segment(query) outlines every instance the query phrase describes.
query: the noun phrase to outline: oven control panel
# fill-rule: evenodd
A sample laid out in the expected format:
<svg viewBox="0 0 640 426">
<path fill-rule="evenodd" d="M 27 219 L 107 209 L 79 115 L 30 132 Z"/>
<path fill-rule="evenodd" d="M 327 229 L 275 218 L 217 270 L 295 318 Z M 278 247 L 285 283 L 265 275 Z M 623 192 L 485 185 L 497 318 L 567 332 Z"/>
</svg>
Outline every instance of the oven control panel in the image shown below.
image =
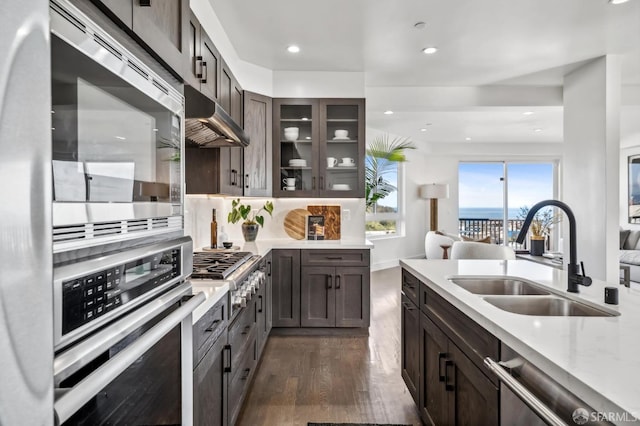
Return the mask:
<svg viewBox="0 0 640 426">
<path fill-rule="evenodd" d="M 136 298 L 181 275 L 181 251 L 178 247 L 110 267 L 101 271 L 73 278 L 62 282 L 62 334 L 66 334 L 91 321 L 132 301 Z"/>
</svg>

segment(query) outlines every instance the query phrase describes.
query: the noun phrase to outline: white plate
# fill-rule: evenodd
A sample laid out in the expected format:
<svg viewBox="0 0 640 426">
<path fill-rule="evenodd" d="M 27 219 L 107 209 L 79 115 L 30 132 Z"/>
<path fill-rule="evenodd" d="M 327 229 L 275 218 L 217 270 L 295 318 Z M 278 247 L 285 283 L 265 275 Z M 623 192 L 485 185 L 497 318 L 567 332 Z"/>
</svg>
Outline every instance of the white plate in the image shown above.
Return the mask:
<svg viewBox="0 0 640 426">
<path fill-rule="evenodd" d="M 338 166 L 341 167 L 355 167 L 355 164 L 349 164 L 339 163 Z"/>
<path fill-rule="evenodd" d="M 348 137 L 334 137 L 333 140 L 350 140 L 350 138 Z"/>
</svg>

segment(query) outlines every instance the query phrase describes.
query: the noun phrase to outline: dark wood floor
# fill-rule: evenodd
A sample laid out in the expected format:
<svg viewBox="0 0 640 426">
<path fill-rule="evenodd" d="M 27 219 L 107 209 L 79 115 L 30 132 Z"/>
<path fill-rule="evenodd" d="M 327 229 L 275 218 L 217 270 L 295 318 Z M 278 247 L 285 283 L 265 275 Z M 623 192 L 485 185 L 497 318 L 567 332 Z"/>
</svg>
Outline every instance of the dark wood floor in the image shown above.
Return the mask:
<svg viewBox="0 0 640 426">
<path fill-rule="evenodd" d="M 246 399 L 238 424 L 243 426 L 266 425 L 307 425 L 307 422 L 352 422 L 421 424 L 414 404 L 400 375 L 400 268 L 371 273 L 371 324 L 369 336 L 353 337 L 310 337 L 272 336 L 269 340 L 251 390 Z"/>
</svg>

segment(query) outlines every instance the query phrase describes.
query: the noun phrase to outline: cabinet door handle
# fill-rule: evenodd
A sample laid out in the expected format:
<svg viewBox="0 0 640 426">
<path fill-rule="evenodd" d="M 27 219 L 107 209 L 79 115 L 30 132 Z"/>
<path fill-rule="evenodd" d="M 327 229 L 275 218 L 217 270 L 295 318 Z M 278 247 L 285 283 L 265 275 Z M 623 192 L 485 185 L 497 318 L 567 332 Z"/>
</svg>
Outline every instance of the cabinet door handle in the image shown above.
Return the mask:
<svg viewBox="0 0 640 426">
<path fill-rule="evenodd" d="M 199 62 L 200 64 L 200 71 L 196 73 L 196 78 L 200 79 L 201 80 L 203 76 L 203 70 L 202 66 L 203 58 L 202 56 L 196 56 L 195 58 L 196 62 Z M 197 70 L 197 65 L 199 64 L 196 64 L 196 68 Z"/>
<path fill-rule="evenodd" d="M 140 6 L 143 7 L 151 7 L 151 0 L 140 0 L 139 3 Z"/>
<path fill-rule="evenodd" d="M 324 178 L 325 177 L 321 176 L 319 178 L 319 188 L 320 190 L 324 190 Z"/>
<path fill-rule="evenodd" d="M 271 276 L 272 272 L 272 262 L 270 261 L 267 262 L 268 266 L 268 274 L 266 275 Z"/>
<path fill-rule="evenodd" d="M 249 174 L 245 174 L 245 188 L 249 189 Z"/>
<path fill-rule="evenodd" d="M 333 279 L 332 275 L 328 275 L 326 276 L 327 278 L 327 288 L 330 289 L 332 288 L 332 277 Z"/>
<path fill-rule="evenodd" d="M 315 190 L 316 189 L 316 185 L 315 176 L 313 176 L 312 179 L 312 190 Z"/>
<path fill-rule="evenodd" d="M 236 186 L 237 184 L 237 171 L 234 169 L 232 169 L 231 172 L 231 184 L 232 186 Z"/>
<path fill-rule="evenodd" d="M 335 287 L 336 289 L 340 289 L 341 285 L 340 283 L 341 279 L 340 281 L 341 276 L 340 275 L 336 275 L 335 279 L 336 281 Z"/>
<path fill-rule="evenodd" d="M 213 332 L 213 331 L 216 327 L 214 326 L 222 320 L 219 319 L 215 319 L 205 330 L 205 332 Z"/>
<path fill-rule="evenodd" d="M 455 370 L 454 372 L 452 383 L 449 382 L 450 377 L 449 374 L 449 367 L 454 367 L 454 363 L 452 360 L 448 359 L 445 362 L 445 387 L 446 391 L 454 391 L 455 389 Z"/>
<path fill-rule="evenodd" d="M 438 373 L 439 381 L 441 382 L 445 382 L 446 378 L 442 371 L 442 360 L 446 359 L 447 355 L 446 353 L 442 352 L 438 352 Z"/>
<path fill-rule="evenodd" d="M 258 310 L 259 313 L 262 313 L 263 311 L 263 296 L 261 295 L 258 296 L 260 302 L 260 306 Z"/>
<path fill-rule="evenodd" d="M 228 351 L 228 366 L 225 365 L 224 370 L 225 373 L 230 373 L 232 370 L 232 364 L 231 366 L 232 360 L 232 349 L 231 345 L 228 344 L 224 346 L 223 353 L 223 358 L 225 353 Z"/>
<path fill-rule="evenodd" d="M 201 64 L 202 75 L 201 82 L 202 83 L 206 84 L 207 82 L 208 70 L 206 61 L 202 61 Z"/>
</svg>

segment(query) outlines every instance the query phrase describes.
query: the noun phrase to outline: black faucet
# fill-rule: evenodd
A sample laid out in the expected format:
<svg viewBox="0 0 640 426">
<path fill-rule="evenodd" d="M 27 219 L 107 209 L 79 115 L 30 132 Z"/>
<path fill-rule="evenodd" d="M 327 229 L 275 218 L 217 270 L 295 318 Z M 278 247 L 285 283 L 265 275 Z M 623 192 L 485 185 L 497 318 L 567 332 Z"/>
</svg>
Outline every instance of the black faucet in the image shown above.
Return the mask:
<svg viewBox="0 0 640 426">
<path fill-rule="evenodd" d="M 517 244 L 522 244 L 526 236 L 529 227 L 535 215 L 540 208 L 547 206 L 554 206 L 563 210 L 566 214 L 569 220 L 570 248 L 570 255 L 568 267 L 568 285 L 567 292 L 578 293 L 578 285 L 590 286 L 592 282 L 591 278 L 584 274 L 584 266 L 581 261 L 580 268 L 577 263 L 576 246 L 576 226 L 575 217 L 572 211 L 567 204 L 557 200 L 544 200 L 531 207 L 524 222 L 516 240 Z"/>
</svg>

